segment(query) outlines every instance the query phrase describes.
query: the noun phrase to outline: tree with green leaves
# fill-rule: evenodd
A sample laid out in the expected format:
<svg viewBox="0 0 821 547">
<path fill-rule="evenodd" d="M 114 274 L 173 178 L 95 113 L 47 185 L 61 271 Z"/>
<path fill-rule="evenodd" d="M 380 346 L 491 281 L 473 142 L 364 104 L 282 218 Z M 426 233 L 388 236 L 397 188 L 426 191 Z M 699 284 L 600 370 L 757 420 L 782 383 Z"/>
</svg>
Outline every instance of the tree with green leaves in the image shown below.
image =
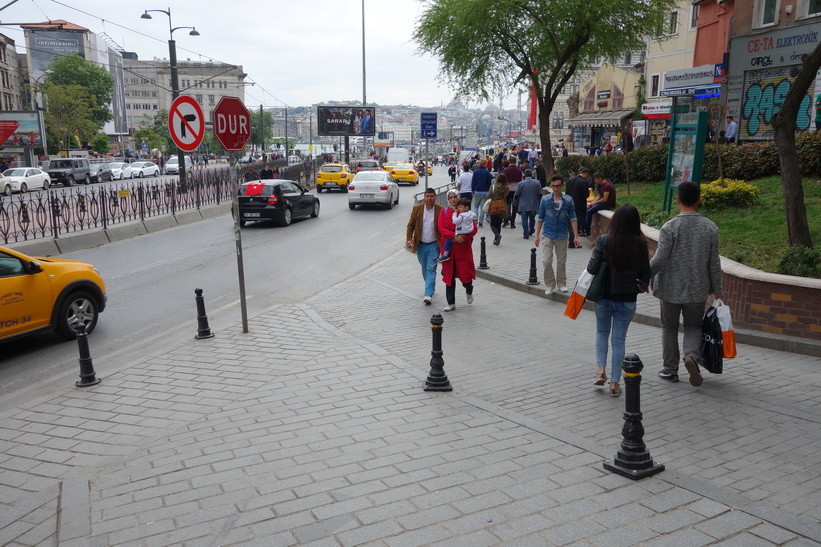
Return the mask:
<svg viewBox="0 0 821 547">
<path fill-rule="evenodd" d="M 144 128 L 135 132 L 133 136 L 136 144 L 140 145 L 145 141 L 150 150 L 157 149 L 161 149 L 161 145 L 163 141 L 162 137 L 156 133 L 152 128 Z"/>
<path fill-rule="evenodd" d="M 596 59 L 617 58 L 632 50 L 645 49 L 644 36 L 656 34 L 678 0 L 610 0 L 603 2 L 575 0 L 429 0 L 413 34 L 421 51 L 439 58 L 442 80 L 455 88 L 457 98 L 486 100 L 507 95 L 520 84 L 532 84 L 538 105 L 538 122 L 542 151 L 550 151 L 550 114 L 562 89 L 579 70 L 589 67 Z M 553 172 L 552 155 L 544 153 L 545 171 Z"/>
<path fill-rule="evenodd" d="M 47 68 L 49 72 L 44 82 L 57 86 L 66 86 L 75 85 L 84 88 L 88 94 L 91 113 L 90 118 L 97 125 L 97 129 L 101 128 L 107 122 L 113 119 L 113 115 L 109 107 L 112 101 L 115 78 L 103 68 L 82 58 L 76 54 L 57 55 Z"/>
<path fill-rule="evenodd" d="M 103 154 L 108 154 L 111 148 L 109 139 L 107 134 L 97 134 L 91 141 L 91 145 L 93 150 L 98 153 Z"/>
<path fill-rule="evenodd" d="M 50 152 L 71 148 L 74 136 L 84 142 L 91 140 L 99 129 L 99 125 L 92 119 L 92 100 L 88 92 L 83 87 L 74 84 L 65 86 L 57 85 L 47 81 L 41 86 L 41 90 L 47 99 L 47 108 L 44 116 L 47 135 L 47 140 Z"/>
<path fill-rule="evenodd" d="M 273 114 L 269 111 L 254 109 L 250 109 L 251 121 L 251 132 L 250 143 L 260 145 L 264 143 L 270 145 L 273 135 L 274 119 Z"/>
</svg>

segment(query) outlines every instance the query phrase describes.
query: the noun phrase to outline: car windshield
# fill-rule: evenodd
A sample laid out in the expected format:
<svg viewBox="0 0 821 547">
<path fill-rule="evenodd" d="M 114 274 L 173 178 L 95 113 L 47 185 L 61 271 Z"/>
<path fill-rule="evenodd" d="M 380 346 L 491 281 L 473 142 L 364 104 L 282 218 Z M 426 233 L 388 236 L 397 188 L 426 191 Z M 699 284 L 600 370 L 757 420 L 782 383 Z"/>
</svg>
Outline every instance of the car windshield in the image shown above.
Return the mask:
<svg viewBox="0 0 821 547">
<path fill-rule="evenodd" d="M 374 167 L 378 164 L 374 161 L 364 161 L 359 163 L 360 167 Z"/>
<path fill-rule="evenodd" d="M 71 168 L 72 164 L 71 160 L 54 160 L 49 162 L 49 168 L 55 169 L 64 168 Z"/>
<path fill-rule="evenodd" d="M 171 157 L 167 162 L 167 164 L 177 164 L 178 162 L 178 158 L 176 157 Z"/>
<path fill-rule="evenodd" d="M 118 163 L 111 163 L 107 165 L 108 168 L 113 170 L 114 169 L 120 169 L 122 164 Z"/>
<path fill-rule="evenodd" d="M 3 171 L 3 175 L 8 177 L 15 176 L 25 176 L 25 170 L 23 169 L 9 169 L 4 172 Z"/>
<path fill-rule="evenodd" d="M 330 166 L 323 166 L 321 169 L 322 172 L 329 172 L 331 173 L 338 172 L 342 171 L 342 167 L 338 165 L 334 165 Z"/>
<path fill-rule="evenodd" d="M 413 170 L 414 166 L 410 164 L 404 163 L 400 164 L 396 164 L 395 169 L 409 170 Z"/>
<path fill-rule="evenodd" d="M 366 181 L 377 181 L 381 182 L 385 180 L 385 176 L 382 172 L 370 171 L 358 174 L 355 178 L 355 182 Z"/>
</svg>

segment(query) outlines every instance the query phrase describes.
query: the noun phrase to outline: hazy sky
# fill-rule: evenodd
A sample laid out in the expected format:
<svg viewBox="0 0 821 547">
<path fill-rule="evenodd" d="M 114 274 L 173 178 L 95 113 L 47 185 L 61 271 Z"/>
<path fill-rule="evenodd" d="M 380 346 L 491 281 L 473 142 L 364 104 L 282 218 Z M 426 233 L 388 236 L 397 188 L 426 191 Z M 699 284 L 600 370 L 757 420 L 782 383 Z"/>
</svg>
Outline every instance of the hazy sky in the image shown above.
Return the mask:
<svg viewBox="0 0 821 547">
<path fill-rule="evenodd" d="M 362 101 L 362 0 L 146 0 L 121 2 L 113 0 L 20 0 L 0 12 L 0 32 L 15 40 L 18 51 L 24 51 L 23 30 L 11 24 L 63 19 L 81 25 L 96 33 L 105 32 L 118 46 L 137 53 L 140 60 L 168 59 L 168 17 L 162 13 L 151 13 L 153 20 L 145 20 L 140 17 L 145 9 L 171 9 L 173 26 L 195 26 L 201 36 L 189 36 L 186 29 L 174 31 L 178 60 L 212 60 L 241 65 L 256 86 L 245 88 L 247 105 L 300 106 L 328 100 Z M 438 64 L 433 58 L 420 56 L 410 37 L 422 10 L 420 0 L 365 0 L 367 100 L 382 104 L 409 104 L 434 107 L 452 100 L 451 92 L 437 82 Z"/>
</svg>

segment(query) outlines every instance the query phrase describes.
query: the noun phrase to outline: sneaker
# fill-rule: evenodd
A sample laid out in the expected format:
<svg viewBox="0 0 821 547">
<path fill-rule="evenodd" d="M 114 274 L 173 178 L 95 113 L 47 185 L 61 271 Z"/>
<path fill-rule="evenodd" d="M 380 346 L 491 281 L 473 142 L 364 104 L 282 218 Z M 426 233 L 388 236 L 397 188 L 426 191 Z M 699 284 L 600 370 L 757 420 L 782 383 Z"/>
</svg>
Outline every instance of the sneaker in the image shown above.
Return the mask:
<svg viewBox="0 0 821 547">
<path fill-rule="evenodd" d="M 663 370 L 658 373 L 659 377 L 665 380 L 672 382 L 678 382 L 679 378 L 677 374 L 667 372 Z"/>
<path fill-rule="evenodd" d="M 559 290 L 562 293 L 566 293 L 568 292 L 568 288 L 565 286 L 561 286 L 560 285 Z"/>
<path fill-rule="evenodd" d="M 451 259 L 449 255 L 442 255 L 437 258 L 437 262 L 442 263 Z"/>
<path fill-rule="evenodd" d="M 443 310 L 443 311 L 448 312 L 455 310 L 455 305 L 447 305 Z"/>
<path fill-rule="evenodd" d="M 689 381 L 692 386 L 696 387 L 701 386 L 703 382 L 703 378 L 700 373 L 698 364 L 695 359 L 691 356 L 685 356 L 684 359 L 684 364 L 689 374 Z"/>
<path fill-rule="evenodd" d="M 478 225 L 479 227 L 483 227 L 483 223 L 479 223 Z"/>
<path fill-rule="evenodd" d="M 554 291 L 554 289 L 548 289 L 544 291 L 545 296 L 549 296 L 548 297 L 552 295 Z"/>
<path fill-rule="evenodd" d="M 427 305 L 431 305 L 432 301 L 432 297 L 430 296 L 425 296 L 423 299 L 424 304 Z"/>
<path fill-rule="evenodd" d="M 511 229 L 515 229 L 516 228 L 515 224 L 511 224 L 510 227 Z"/>
<path fill-rule="evenodd" d="M 523 238 L 523 239 L 528 240 L 529 238 L 529 236 L 528 235 L 524 235 Z"/>
<path fill-rule="evenodd" d="M 499 245 L 501 240 L 501 236 L 499 236 L 494 239 L 493 244 L 494 245 L 498 246 Z"/>
<path fill-rule="evenodd" d="M 472 294 L 468 294 L 467 293 L 466 298 L 468 304 L 472 304 L 474 300 L 474 298 Z"/>
</svg>

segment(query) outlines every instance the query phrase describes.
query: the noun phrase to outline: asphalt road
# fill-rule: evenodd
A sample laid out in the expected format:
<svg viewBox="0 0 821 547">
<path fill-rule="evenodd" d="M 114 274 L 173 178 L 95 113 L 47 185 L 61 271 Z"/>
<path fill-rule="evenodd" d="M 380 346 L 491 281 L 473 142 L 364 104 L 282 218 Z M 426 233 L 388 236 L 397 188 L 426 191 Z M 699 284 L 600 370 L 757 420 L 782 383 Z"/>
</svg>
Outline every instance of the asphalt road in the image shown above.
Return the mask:
<svg viewBox="0 0 821 547">
<path fill-rule="evenodd" d="M 229 215 L 88 250 L 67 253 L 64 257 L 90 262 L 102 273 L 107 285 L 108 305 L 89 341 L 93 362 L 99 376 L 134 363 L 152 353 L 164 350 L 196 335 L 197 328 L 194 288 L 203 288 L 210 328 L 219 336 L 219 329 L 241 323 L 237 258 L 234 225 Z M 399 205 L 390 210 L 365 205 L 349 211 L 346 193 L 324 191 L 320 196 L 321 210 L 318 218 L 295 221 L 289 228 L 265 223 L 249 223 L 240 231 L 249 318 L 274 304 L 299 302 L 391 255 L 404 245 L 405 227 L 415 194 L 424 191 L 424 178 L 417 187 L 401 186 Z M 77 343 L 64 341 L 49 331 L 0 345 L 0 397 L 4 395 L 0 411 L 15 398 L 35 396 L 41 382 L 59 381 L 71 386 L 79 373 Z M 444 167 L 436 167 L 428 185 L 441 186 L 449 181 Z M 362 287 L 363 298 L 367 298 L 368 287 Z"/>
</svg>

